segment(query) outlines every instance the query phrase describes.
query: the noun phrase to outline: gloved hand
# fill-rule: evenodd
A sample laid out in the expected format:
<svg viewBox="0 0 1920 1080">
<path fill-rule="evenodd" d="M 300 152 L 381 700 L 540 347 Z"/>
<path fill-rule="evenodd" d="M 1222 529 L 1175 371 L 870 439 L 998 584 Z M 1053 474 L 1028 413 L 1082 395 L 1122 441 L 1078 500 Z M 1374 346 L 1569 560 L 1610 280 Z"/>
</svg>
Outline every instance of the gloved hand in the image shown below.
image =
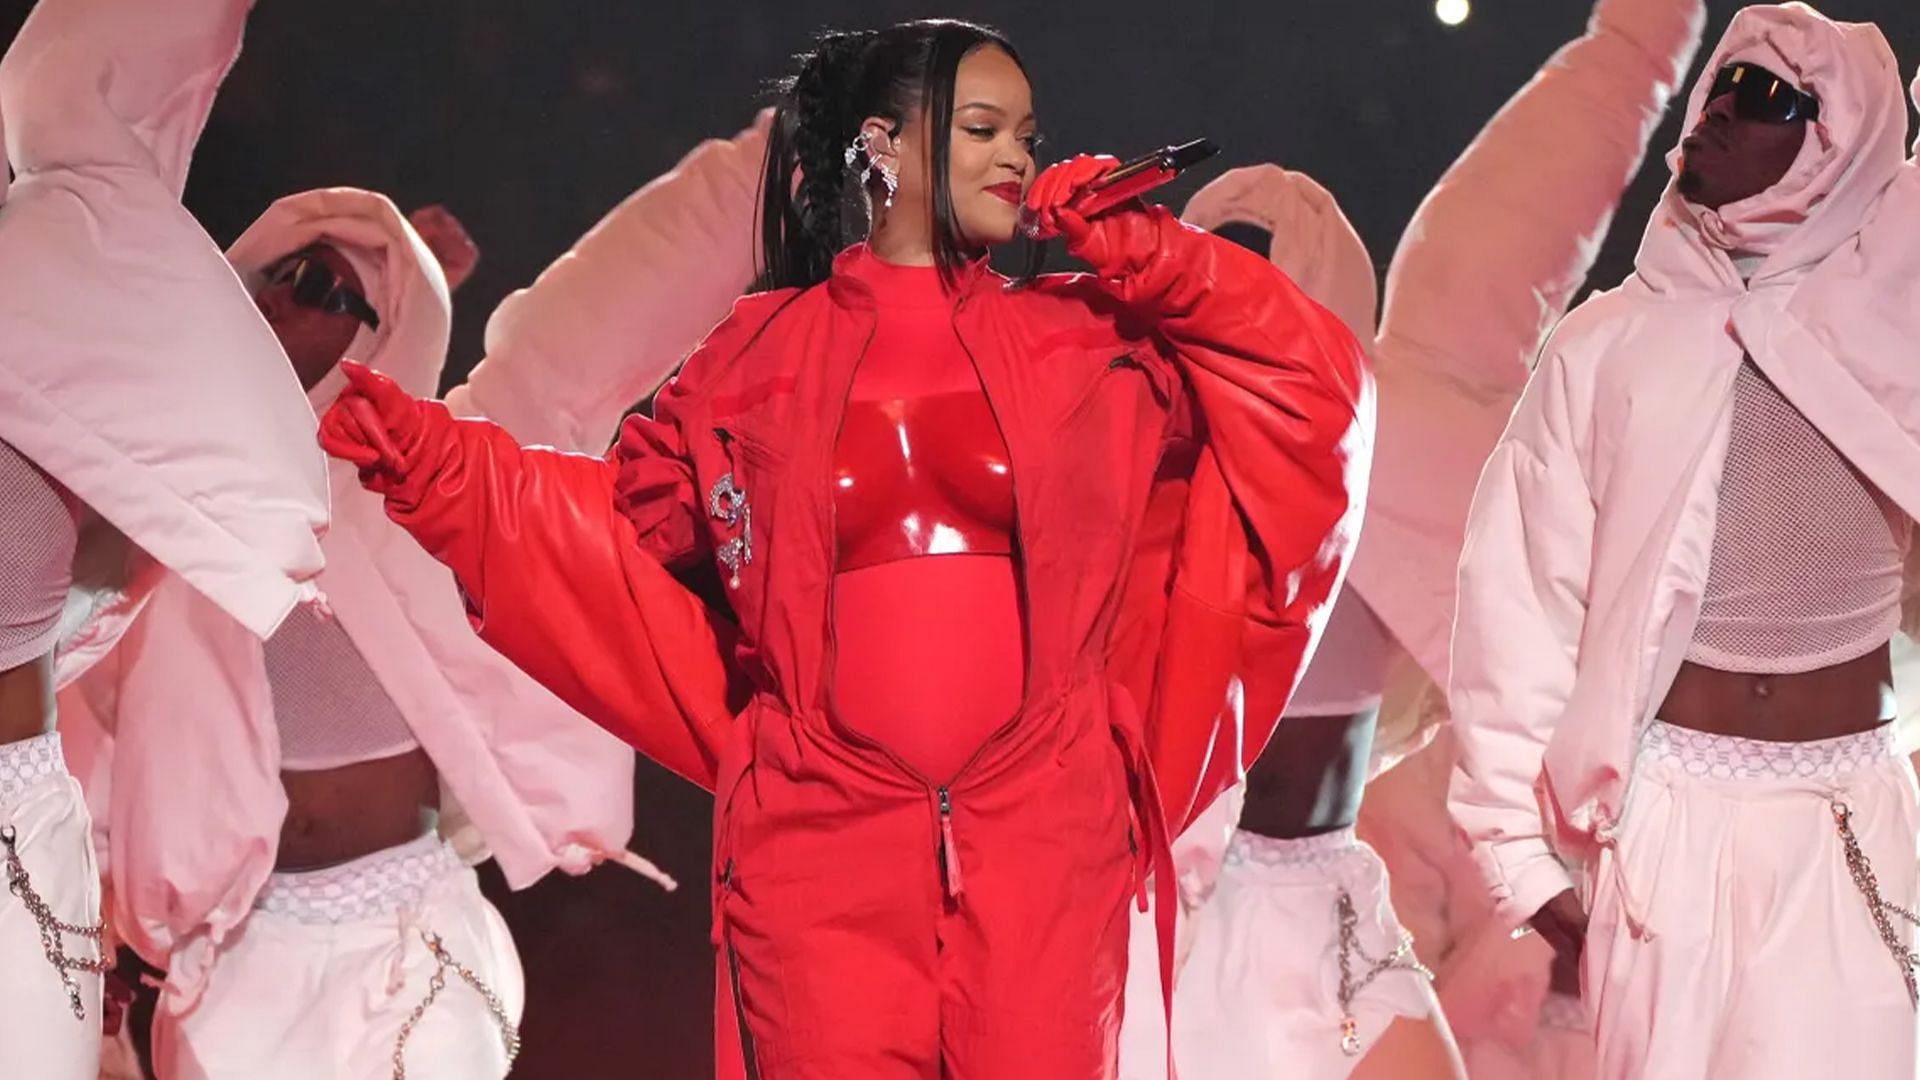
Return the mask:
<svg viewBox="0 0 1920 1080">
<path fill-rule="evenodd" d="M 1080 155 L 1049 167 L 1035 180 L 1028 193 L 1026 208 L 1039 227 L 1041 236 L 1058 235 L 1063 238 L 1069 253 L 1096 266 L 1102 265 L 1106 260 L 1094 256 L 1107 254 L 1099 240 L 1101 232 L 1094 223 L 1069 208 L 1068 204 L 1086 192 L 1093 183 L 1120 164 L 1118 159 L 1108 156 Z"/>
<path fill-rule="evenodd" d="M 375 491 L 404 479 L 408 462 L 403 451 L 417 444 L 423 426 L 418 403 L 392 380 L 353 360 L 344 360 L 340 363 L 349 383 L 326 412 L 320 423 L 319 441 L 326 452 L 360 468 L 362 482 Z"/>
</svg>

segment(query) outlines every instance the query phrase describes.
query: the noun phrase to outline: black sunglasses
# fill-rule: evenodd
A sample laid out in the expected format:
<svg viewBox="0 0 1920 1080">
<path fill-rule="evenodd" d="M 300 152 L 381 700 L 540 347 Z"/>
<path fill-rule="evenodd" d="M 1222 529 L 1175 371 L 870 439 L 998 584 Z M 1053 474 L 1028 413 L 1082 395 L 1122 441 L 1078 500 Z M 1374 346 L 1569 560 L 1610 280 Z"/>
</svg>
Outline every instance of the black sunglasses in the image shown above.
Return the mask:
<svg viewBox="0 0 1920 1080">
<path fill-rule="evenodd" d="M 1727 94 L 1734 94 L 1734 114 L 1741 119 L 1773 124 L 1783 124 L 1802 119 L 1809 121 L 1818 120 L 1819 100 L 1765 68 L 1753 63 L 1739 62 L 1724 66 L 1716 76 L 1707 99 L 1711 101 Z"/>
<path fill-rule="evenodd" d="M 337 274 L 311 252 L 301 252 L 283 261 L 267 276 L 268 286 L 291 285 L 290 296 L 296 305 L 336 315 L 350 315 L 376 331 L 379 326 L 379 317 L 363 296 L 342 284 Z"/>
</svg>

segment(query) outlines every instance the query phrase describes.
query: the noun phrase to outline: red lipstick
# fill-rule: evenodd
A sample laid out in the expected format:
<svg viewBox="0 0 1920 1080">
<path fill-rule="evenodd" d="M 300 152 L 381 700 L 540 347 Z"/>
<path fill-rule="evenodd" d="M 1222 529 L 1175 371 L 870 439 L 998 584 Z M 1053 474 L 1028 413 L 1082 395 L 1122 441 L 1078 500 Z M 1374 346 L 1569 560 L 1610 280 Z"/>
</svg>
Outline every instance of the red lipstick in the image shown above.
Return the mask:
<svg viewBox="0 0 1920 1080">
<path fill-rule="evenodd" d="M 1019 205 L 1023 196 L 1021 185 L 1014 180 L 985 188 L 985 190 L 1012 205 Z"/>
</svg>

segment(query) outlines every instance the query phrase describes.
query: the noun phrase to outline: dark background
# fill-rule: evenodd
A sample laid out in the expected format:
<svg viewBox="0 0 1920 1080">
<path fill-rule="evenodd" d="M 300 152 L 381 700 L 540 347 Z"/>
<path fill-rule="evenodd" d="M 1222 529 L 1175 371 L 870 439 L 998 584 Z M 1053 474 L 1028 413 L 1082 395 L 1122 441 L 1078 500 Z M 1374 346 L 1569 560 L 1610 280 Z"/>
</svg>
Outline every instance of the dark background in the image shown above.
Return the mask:
<svg viewBox="0 0 1920 1080">
<path fill-rule="evenodd" d="M 1101 150 L 1123 156 L 1204 133 L 1225 146 L 1223 166 L 1271 161 L 1311 173 L 1337 195 L 1383 269 L 1403 226 L 1434 180 L 1483 123 L 1556 47 L 1580 32 L 1591 8 L 1581 0 L 1478 0 L 1463 27 L 1442 27 L 1427 0 L 1110 0 L 1103 4 L 992 0 L 938 4 L 857 0 L 344 0 L 323 4 L 263 0 L 199 150 L 185 200 L 219 242 L 229 242 L 275 197 L 314 186 L 348 184 L 385 191 L 406 208 L 442 201 L 467 223 L 485 256 L 458 299 L 449 384 L 479 359 L 484 319 L 505 293 L 527 283 L 604 212 L 703 138 L 733 132 L 750 121 L 766 79 L 781 74 L 812 31 L 941 14 L 991 22 L 1012 35 L 1032 71 L 1048 154 Z M 703 793 L 642 763 L 635 845 L 686 883 L 672 896 L 616 868 L 579 880 L 551 880 L 515 897 L 493 892 L 512 924 L 529 974 L 522 1077 L 695 1079 L 709 1073 L 712 994 L 706 887 L 710 802 Z M 1676 139 L 1671 117 L 1622 207 L 1592 280 L 1609 285 L 1627 273 L 1640 230 L 1667 175 L 1659 157 Z M 1881 23 L 1909 75 L 1920 58 L 1920 7 L 1907 0 L 1825 0 L 1828 15 Z M 0 0 L 0 33 L 9 41 L 31 4 Z M 1739 3 L 1713 2 L 1703 57 Z M 1187 181 L 1166 197 L 1177 205 L 1198 181 Z"/>
</svg>

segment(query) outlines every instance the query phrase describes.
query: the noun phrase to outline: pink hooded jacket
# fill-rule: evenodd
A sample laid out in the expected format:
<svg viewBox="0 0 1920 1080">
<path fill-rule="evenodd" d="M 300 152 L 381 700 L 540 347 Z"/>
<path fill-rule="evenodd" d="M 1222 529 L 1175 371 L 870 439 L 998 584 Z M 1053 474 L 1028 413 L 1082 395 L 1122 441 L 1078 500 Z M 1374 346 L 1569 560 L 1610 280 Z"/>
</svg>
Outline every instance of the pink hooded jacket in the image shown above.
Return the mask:
<svg viewBox="0 0 1920 1080">
<path fill-rule="evenodd" d="M 103 656 L 138 611 L 140 594 L 157 577 L 143 556 L 127 561 L 125 538 L 204 595 L 254 637 L 268 636 L 296 603 L 313 598 L 323 558 L 316 534 L 327 522 L 325 463 L 310 435 L 316 422 L 275 338 L 215 245 L 179 202 L 191 156 L 214 96 L 238 51 L 247 0 L 41 0 L 0 62 L 0 116 L 4 116 L 7 155 L 18 174 L 0 209 L 0 434 L 105 520 L 82 523 L 83 563 L 106 548 L 107 566 L 77 567 L 78 590 L 98 582 L 99 593 L 75 597 L 59 652 L 57 678 L 63 684 Z"/>
<path fill-rule="evenodd" d="M 385 516 L 380 498 L 363 491 L 350 464 L 330 465 L 336 524 L 324 540 L 329 562 L 320 579 L 330 607 L 439 770 L 452 819 L 464 815 L 516 889 L 556 868 L 578 874 L 623 851 L 631 829 L 633 754 L 623 743 L 572 712 L 473 634 L 453 577 Z M 280 783 L 279 739 L 260 642 L 171 575 L 156 588 L 147 612 L 99 675 L 116 680 L 110 838 L 118 929 L 150 961 L 169 967 L 169 991 L 194 996 L 220 943 L 244 921 L 273 862 L 287 801 Z M 353 262 L 382 321 L 377 332 L 363 327 L 348 351 L 417 394 L 432 394 L 447 350 L 449 303 L 441 270 L 397 209 L 382 195 L 330 188 L 277 201 L 234 245 L 228 256 L 250 285 L 279 258 L 323 239 Z M 310 392 L 315 408 L 324 408 L 345 384 L 336 370 Z"/>
<path fill-rule="evenodd" d="M 1855 466 L 1910 515 L 1920 510 L 1920 369 L 1911 360 L 1920 332 L 1920 305 L 1898 301 L 1914 284 L 1865 274 L 1837 291 L 1850 298 L 1845 322 L 1824 322 L 1840 300 L 1825 283 L 1879 240 L 1863 228 L 1902 165 L 1906 109 L 1893 56 L 1877 28 L 1837 23 L 1798 3 L 1745 9 L 1735 17 L 1690 97 L 1686 129 L 1697 122 L 1714 72 L 1733 59 L 1757 60 L 1822 98 L 1822 112 L 1789 174 L 1770 191 L 1712 212 L 1687 204 L 1670 185 L 1646 232 L 1634 273 L 1623 285 L 1582 305 L 1556 329 L 1475 494 L 1461 566 L 1450 701 L 1461 752 L 1449 803 L 1490 888 L 1502 926 L 1517 926 L 1573 881 L 1555 849 L 1580 859 L 1609 844 L 1625 798 L 1634 746 L 1674 678 L 1693 633 L 1714 531 L 1716 492 L 1728 442 L 1732 387 L 1744 353 Z M 1727 251 L 1738 248 L 1765 256 L 1750 282 L 1742 282 Z"/>
</svg>

